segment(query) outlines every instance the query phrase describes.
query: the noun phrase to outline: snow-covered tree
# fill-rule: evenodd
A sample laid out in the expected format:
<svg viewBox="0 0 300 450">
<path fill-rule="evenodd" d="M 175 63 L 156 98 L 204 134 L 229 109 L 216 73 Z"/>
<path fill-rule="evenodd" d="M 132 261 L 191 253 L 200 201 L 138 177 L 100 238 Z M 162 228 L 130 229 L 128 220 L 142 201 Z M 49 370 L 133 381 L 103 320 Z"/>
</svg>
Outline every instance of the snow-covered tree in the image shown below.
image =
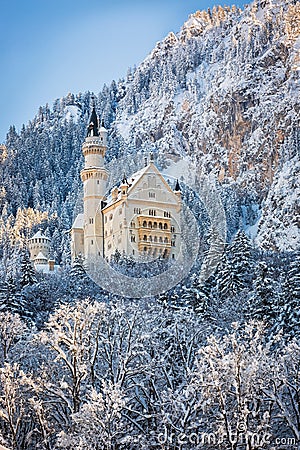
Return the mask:
<svg viewBox="0 0 300 450">
<path fill-rule="evenodd" d="M 34 284 L 36 281 L 36 274 L 32 264 L 29 258 L 29 253 L 25 250 L 24 249 L 21 261 L 21 275 L 20 284 L 21 288 L 25 287 L 25 286 Z"/>
</svg>

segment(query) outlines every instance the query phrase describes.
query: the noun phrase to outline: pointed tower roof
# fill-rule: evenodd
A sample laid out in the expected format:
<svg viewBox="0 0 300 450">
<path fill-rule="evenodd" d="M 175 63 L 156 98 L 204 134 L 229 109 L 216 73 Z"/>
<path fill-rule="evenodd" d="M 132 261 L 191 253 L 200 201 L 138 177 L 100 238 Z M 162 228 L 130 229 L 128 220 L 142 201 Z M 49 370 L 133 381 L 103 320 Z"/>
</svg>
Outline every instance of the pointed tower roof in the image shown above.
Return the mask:
<svg viewBox="0 0 300 450">
<path fill-rule="evenodd" d="M 99 136 L 98 118 L 97 115 L 95 108 L 95 106 L 93 106 L 93 107 L 89 123 L 88 127 L 87 136 L 87 137 L 94 136 Z"/>
<path fill-rule="evenodd" d="M 181 191 L 178 179 L 177 179 L 174 191 L 176 192 L 180 192 Z"/>
</svg>

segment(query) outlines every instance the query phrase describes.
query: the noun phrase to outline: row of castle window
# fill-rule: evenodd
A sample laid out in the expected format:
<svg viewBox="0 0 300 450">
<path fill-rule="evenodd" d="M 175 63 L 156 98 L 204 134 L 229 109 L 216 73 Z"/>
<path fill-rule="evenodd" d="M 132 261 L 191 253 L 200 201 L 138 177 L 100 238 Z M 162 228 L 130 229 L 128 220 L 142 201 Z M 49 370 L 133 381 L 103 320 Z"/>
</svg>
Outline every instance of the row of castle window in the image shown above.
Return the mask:
<svg viewBox="0 0 300 450">
<path fill-rule="evenodd" d="M 144 235 L 143 237 L 143 241 L 147 241 L 148 240 L 150 242 L 168 243 L 169 242 L 167 237 L 164 238 L 164 239 L 161 237 L 157 238 L 157 236 L 153 236 L 155 237 L 153 239 L 152 236 L 149 236 L 147 239 L 147 235 Z"/>
<path fill-rule="evenodd" d="M 35 238 L 30 240 L 32 241 L 30 242 L 37 243 L 47 243 L 48 239 L 42 238 Z"/>
<path fill-rule="evenodd" d="M 158 227 L 160 229 L 168 230 L 166 229 L 168 229 L 168 225 L 166 223 L 164 224 L 160 222 L 157 225 L 157 222 L 154 222 L 152 225 L 152 222 L 143 221 L 143 227 L 145 228 L 149 227 L 147 228 L 154 228 L 154 229 Z"/>
<path fill-rule="evenodd" d="M 134 208 L 134 214 L 141 214 L 141 209 L 139 208 Z"/>
<path fill-rule="evenodd" d="M 86 173 L 86 179 L 95 178 L 105 179 L 105 178 L 102 173 Z M 97 180 L 97 184 L 100 184 L 100 180 Z"/>
<path fill-rule="evenodd" d="M 164 259 L 165 258 L 168 256 L 168 252 L 165 248 L 164 252 L 163 249 L 159 249 L 159 252 L 160 254 L 163 253 L 162 255 Z M 149 248 L 148 247 L 144 247 L 144 252 L 148 252 L 149 250 Z M 172 259 L 176 258 L 175 257 L 175 255 L 172 255 Z M 156 248 L 154 251 L 154 256 L 156 253 Z"/>
</svg>

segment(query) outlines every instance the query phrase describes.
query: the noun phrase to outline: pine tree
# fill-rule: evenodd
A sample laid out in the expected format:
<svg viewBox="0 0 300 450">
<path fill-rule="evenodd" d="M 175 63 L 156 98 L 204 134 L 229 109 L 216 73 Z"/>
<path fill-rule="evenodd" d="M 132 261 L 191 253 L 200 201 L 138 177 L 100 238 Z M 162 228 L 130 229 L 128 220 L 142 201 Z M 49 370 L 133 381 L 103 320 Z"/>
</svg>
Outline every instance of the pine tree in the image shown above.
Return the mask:
<svg viewBox="0 0 300 450">
<path fill-rule="evenodd" d="M 263 320 L 270 324 L 274 322 L 278 312 L 278 300 L 277 289 L 274 281 L 270 273 L 270 270 L 268 266 L 265 261 L 260 261 L 255 270 L 254 289 L 254 293 L 250 300 L 249 308 L 251 317 L 258 320 Z"/>
<path fill-rule="evenodd" d="M 224 298 L 224 297 L 235 296 L 244 288 L 244 284 L 241 278 L 241 276 L 236 265 L 234 264 L 232 259 L 228 258 L 228 256 L 224 254 L 217 278 L 217 290 L 220 296 Z"/>
<path fill-rule="evenodd" d="M 251 272 L 253 268 L 252 253 L 251 249 L 250 240 L 243 231 L 239 230 L 235 236 L 231 244 L 229 249 L 231 257 L 231 262 L 234 266 L 238 273 L 240 277 L 244 282 L 248 281 L 251 275 Z"/>
<path fill-rule="evenodd" d="M 183 287 L 183 291 L 182 299 L 187 306 L 191 306 L 197 313 L 202 314 L 206 311 L 208 298 L 204 285 L 200 283 L 196 275 L 192 275 L 191 285 L 188 287 Z"/>
<path fill-rule="evenodd" d="M 19 290 L 14 279 L 11 275 L 6 279 L 7 294 L 5 306 L 5 309 L 10 312 L 19 314 L 22 318 L 27 318 L 31 315 L 25 311 L 27 311 L 27 303 L 26 299 L 23 294 Z"/>
<path fill-rule="evenodd" d="M 300 265 L 300 253 L 297 253 L 294 257 L 288 269 L 283 285 L 281 304 L 279 317 L 278 322 L 278 327 L 291 336 L 300 335 L 300 270 L 299 272 Z"/>
<path fill-rule="evenodd" d="M 5 309 L 7 304 L 8 290 L 7 282 L 6 281 L 2 281 L 1 283 L 0 281 L 0 311 L 4 310 Z"/>
<path fill-rule="evenodd" d="M 84 261 L 82 257 L 81 256 L 77 256 L 74 261 L 71 268 L 70 273 L 70 277 L 73 282 L 77 283 L 81 281 L 86 279 L 87 277 L 86 271 L 84 267 Z"/>
<path fill-rule="evenodd" d="M 25 249 L 23 252 L 21 263 L 21 272 L 20 287 L 23 288 L 28 285 L 31 285 L 37 282 L 36 277 L 35 271 L 29 258 L 29 254 Z"/>
</svg>

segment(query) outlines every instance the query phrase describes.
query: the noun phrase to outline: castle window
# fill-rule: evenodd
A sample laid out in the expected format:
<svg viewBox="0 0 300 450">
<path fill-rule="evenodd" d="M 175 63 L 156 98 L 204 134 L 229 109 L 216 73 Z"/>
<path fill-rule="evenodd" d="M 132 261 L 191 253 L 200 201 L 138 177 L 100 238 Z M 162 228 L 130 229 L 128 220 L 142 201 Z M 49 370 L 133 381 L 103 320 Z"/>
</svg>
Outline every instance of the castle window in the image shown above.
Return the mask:
<svg viewBox="0 0 300 450">
<path fill-rule="evenodd" d="M 122 206 L 119 210 L 119 215 L 123 214 L 122 213 Z"/>
<path fill-rule="evenodd" d="M 134 208 L 134 214 L 141 214 L 141 209 L 139 208 Z"/>
<path fill-rule="evenodd" d="M 160 221 L 159 225 L 159 229 L 163 229 L 163 225 Z"/>
<path fill-rule="evenodd" d="M 92 224 L 94 223 L 94 219 L 93 218 L 89 218 L 89 223 Z"/>
<path fill-rule="evenodd" d="M 163 242 L 163 238 L 161 237 L 159 237 L 159 242 L 162 243 Z"/>
<path fill-rule="evenodd" d="M 100 184 L 100 180 L 97 180 L 97 184 L 99 185 Z"/>
<path fill-rule="evenodd" d="M 133 228 L 135 228 L 135 224 L 132 220 L 130 226 Z"/>
<path fill-rule="evenodd" d="M 165 222 L 164 227 L 164 229 L 168 229 L 168 226 Z"/>
<path fill-rule="evenodd" d="M 171 241 L 171 246 L 174 247 L 175 247 L 175 241 Z"/>
<path fill-rule="evenodd" d="M 146 252 L 147 251 L 147 247 L 144 247 L 144 252 Z"/>
<path fill-rule="evenodd" d="M 148 227 L 151 228 L 152 228 L 152 222 L 150 222 L 152 221 L 148 222 Z"/>
<path fill-rule="evenodd" d="M 132 249 L 132 255 L 136 254 L 135 253 L 134 249 L 133 251 Z"/>
<path fill-rule="evenodd" d="M 167 236 L 164 240 L 164 243 L 168 243 L 168 239 Z"/>
<path fill-rule="evenodd" d="M 91 245 L 95 244 L 94 243 L 93 239 L 92 241 L 91 239 Z"/>
<path fill-rule="evenodd" d="M 155 193 L 153 192 L 149 192 L 149 198 L 155 198 Z"/>
<path fill-rule="evenodd" d="M 147 236 L 145 234 L 143 237 L 144 242 L 145 241 L 147 241 Z"/>
<path fill-rule="evenodd" d="M 175 227 L 173 226 L 171 226 L 171 232 L 175 232 Z"/>
<path fill-rule="evenodd" d="M 156 216 L 156 211 L 151 209 L 150 211 L 149 209 L 149 215 L 154 216 Z"/>
<path fill-rule="evenodd" d="M 172 259 L 175 259 L 175 254 L 172 254 Z"/>
<path fill-rule="evenodd" d="M 110 214 L 109 218 L 110 222 L 113 218 L 113 214 Z"/>
<path fill-rule="evenodd" d="M 149 241 L 152 242 L 152 236 L 149 236 Z"/>
<path fill-rule="evenodd" d="M 131 235 L 131 242 L 135 242 L 135 236 L 133 235 Z"/>
<path fill-rule="evenodd" d="M 157 222 L 154 222 L 153 227 L 153 228 L 157 228 Z"/>
<path fill-rule="evenodd" d="M 156 244 L 157 240 L 157 236 L 154 236 L 154 241 Z"/>
<path fill-rule="evenodd" d="M 107 223 L 107 216 L 105 216 L 105 223 Z"/>
<path fill-rule="evenodd" d="M 143 227 L 147 227 L 147 222 L 145 221 L 143 221 Z"/>
<path fill-rule="evenodd" d="M 170 218 L 171 216 L 170 212 L 168 212 L 164 211 L 164 217 Z"/>
<path fill-rule="evenodd" d="M 109 236 L 108 235 L 107 229 L 105 232 L 105 237 Z"/>
</svg>

